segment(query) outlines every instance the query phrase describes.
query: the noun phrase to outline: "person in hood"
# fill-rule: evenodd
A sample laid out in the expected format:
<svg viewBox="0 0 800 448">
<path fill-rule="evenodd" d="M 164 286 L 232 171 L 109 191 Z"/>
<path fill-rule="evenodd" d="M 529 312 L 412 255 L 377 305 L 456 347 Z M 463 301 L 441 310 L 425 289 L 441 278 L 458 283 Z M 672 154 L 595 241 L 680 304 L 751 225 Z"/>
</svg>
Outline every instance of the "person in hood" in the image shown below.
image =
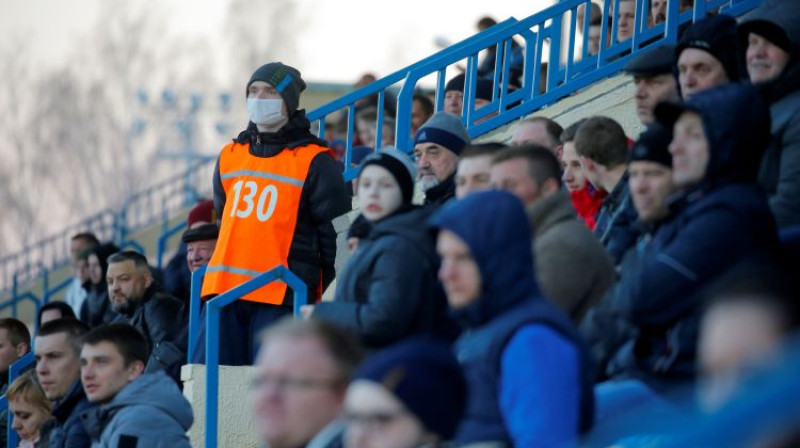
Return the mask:
<svg viewBox="0 0 800 448">
<path fill-rule="evenodd" d="M 415 135 L 414 142 L 414 154 L 416 161 L 417 180 L 422 190 L 425 194 L 425 205 L 434 205 L 439 206 L 455 196 L 455 176 L 459 158 L 462 151 L 470 142 L 470 137 L 460 118 L 447 112 L 438 112 L 422 125 Z"/>
<path fill-rule="evenodd" d="M 800 8 L 792 0 L 774 1 L 764 3 L 743 20 L 738 27 L 750 79 L 770 106 L 772 140 L 761 161 L 758 182 L 767 192 L 773 213 L 780 229 L 800 225 Z"/>
<path fill-rule="evenodd" d="M 81 420 L 93 442 L 93 447 L 107 448 L 126 447 L 178 448 L 191 446 L 186 435 L 194 420 L 191 406 L 174 382 L 162 371 L 145 375 L 144 370 L 148 357 L 146 340 L 137 329 L 127 324 L 111 324 L 95 328 L 85 336 L 81 353 L 81 381 L 88 400 L 99 405 L 81 414 Z"/>
<path fill-rule="evenodd" d="M 673 127 L 673 137 L 669 147 L 672 158 L 673 183 L 678 192 L 670 201 L 668 218 L 660 224 L 635 265 L 625 272 L 616 290 L 617 300 L 624 304 L 625 316 L 635 328 L 637 336 L 619 350 L 614 360 L 621 368 L 613 380 L 598 386 L 599 414 L 620 411 L 619 400 L 632 404 L 655 393 L 662 397 L 692 384 L 696 373 L 697 341 L 702 310 L 702 296 L 705 290 L 740 262 L 763 263 L 774 259 L 778 244 L 776 227 L 763 192 L 756 183 L 758 163 L 769 141 L 769 111 L 753 87 L 736 84 L 728 84 L 698 94 L 682 105 L 661 102 L 656 108 L 656 120 L 664 125 Z M 619 392 L 629 389 L 635 384 L 634 398 Z"/>
<path fill-rule="evenodd" d="M 218 240 L 203 281 L 202 296 L 207 299 L 230 290 L 279 265 L 285 266 L 306 284 L 309 303 L 317 302 L 335 276 L 336 234 L 331 220 L 349 211 L 351 207 L 341 170 L 326 142 L 310 133 L 310 123 L 303 109 L 299 109 L 300 96 L 306 85 L 298 70 L 279 62 L 271 62 L 257 69 L 248 81 L 245 91 L 250 122 L 244 131 L 220 152 L 213 179 L 215 213 L 221 220 Z M 223 310 L 220 325 L 223 344 L 226 349 L 220 353 L 220 363 L 227 365 L 251 365 L 258 349 L 253 337 L 263 328 L 292 312 L 294 301 L 292 290 L 283 282 L 273 282 L 246 295 Z M 205 328 L 202 322 L 194 362 L 205 363 Z"/>
<path fill-rule="evenodd" d="M 570 319 L 541 295 L 534 273 L 534 262 L 530 244 L 532 237 L 522 203 L 512 194 L 502 191 L 484 191 L 471 194 L 442 208 L 428 221 L 437 231 L 437 251 L 441 258 L 439 277 L 444 286 L 452 313 L 467 329 L 456 342 L 456 353 L 467 380 L 468 398 L 465 413 L 455 437 L 457 444 L 497 443 L 501 446 L 540 447 L 562 446 L 575 442 L 578 435 L 592 426 L 593 414 L 592 368 L 586 351 Z"/>
<path fill-rule="evenodd" d="M 443 330 L 446 320 L 446 303 L 443 292 L 436 279 L 438 263 L 433 241 L 424 224 L 431 209 L 412 206 L 414 167 L 408 156 L 394 149 L 386 149 L 368 156 L 362 164 L 358 185 L 358 200 L 363 217 L 370 223 L 368 236 L 360 239 L 358 250 L 351 256 L 337 284 L 335 300 L 304 307 L 303 314 L 330 321 L 351 330 L 358 336 L 366 347 L 375 349 L 391 344 L 411 335 L 420 333 L 433 334 Z"/>
</svg>

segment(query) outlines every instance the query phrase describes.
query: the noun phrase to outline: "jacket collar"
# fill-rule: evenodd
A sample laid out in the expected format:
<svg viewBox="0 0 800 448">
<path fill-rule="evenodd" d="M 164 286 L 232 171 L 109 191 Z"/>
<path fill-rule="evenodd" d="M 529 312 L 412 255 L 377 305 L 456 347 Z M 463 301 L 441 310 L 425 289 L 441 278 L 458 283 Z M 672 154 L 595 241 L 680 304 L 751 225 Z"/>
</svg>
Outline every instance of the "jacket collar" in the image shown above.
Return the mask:
<svg viewBox="0 0 800 448">
<path fill-rule="evenodd" d="M 562 191 L 538 199 L 535 203 L 528 207 L 526 211 L 535 236 L 539 236 L 558 223 L 576 218 L 576 213 L 571 201 L 569 193 Z"/>
</svg>

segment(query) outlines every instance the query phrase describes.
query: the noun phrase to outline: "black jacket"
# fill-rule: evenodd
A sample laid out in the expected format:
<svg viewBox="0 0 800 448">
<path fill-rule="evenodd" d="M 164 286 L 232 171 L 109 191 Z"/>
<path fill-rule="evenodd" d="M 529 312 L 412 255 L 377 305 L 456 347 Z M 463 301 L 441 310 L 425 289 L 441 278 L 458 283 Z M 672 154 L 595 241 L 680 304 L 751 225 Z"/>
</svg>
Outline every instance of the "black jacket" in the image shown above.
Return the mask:
<svg viewBox="0 0 800 448">
<path fill-rule="evenodd" d="M 288 257 L 288 268 L 309 286 L 309 300 L 317 296 L 317 288 L 321 280 L 323 292 L 335 277 L 336 233 L 332 223 L 333 219 L 351 210 L 351 201 L 348 197 L 340 166 L 329 154 L 318 154 L 311 163 L 307 178 L 303 186 L 295 231 Z M 285 148 L 292 149 L 311 144 L 327 146 L 325 141 L 319 139 L 309 132 L 310 123 L 303 110 L 298 110 L 290 118 L 289 122 L 276 133 L 259 133 L 256 126 L 252 122 L 234 141 L 243 144 L 250 144 L 250 154 L 264 158 L 276 156 Z M 221 216 L 226 202 L 226 196 L 220 175 L 218 159 L 213 179 L 214 195 L 214 205 L 217 216 Z M 293 306 L 293 295 L 291 289 L 287 288 L 284 306 Z"/>
<path fill-rule="evenodd" d="M 638 229 L 635 223 L 639 219 L 633 204 L 628 185 L 628 175 L 627 171 L 614 188 L 604 200 L 600 210 L 598 211 L 594 233 L 609 253 L 615 264 L 619 265 L 628 249 L 634 245 L 638 237 Z"/>
<path fill-rule="evenodd" d="M 118 322 L 127 323 L 137 328 L 145 337 L 148 347 L 148 362 L 145 371 L 150 372 L 163 369 L 180 384 L 180 367 L 186 363 L 186 355 L 188 339 L 188 326 L 182 303 L 174 297 L 158 291 L 154 283 L 148 289 L 139 305 L 130 315 L 120 315 Z"/>
<path fill-rule="evenodd" d="M 46 423 L 42 429 L 42 434 L 49 433 L 48 447 L 53 448 L 90 448 L 91 440 L 80 419 L 80 414 L 98 405 L 89 403 L 85 395 L 81 382 L 78 380 L 73 384 L 64 398 L 55 404 L 52 413 L 54 418 Z"/>
<path fill-rule="evenodd" d="M 426 191 L 425 196 L 424 205 L 432 205 L 437 207 L 442 205 L 450 199 L 455 197 L 455 173 L 454 173 L 438 185 Z"/>
<path fill-rule="evenodd" d="M 319 303 L 315 308 L 314 317 L 325 319 L 350 329 L 370 348 L 380 348 L 414 334 L 420 333 L 441 335 L 442 327 L 449 321 L 446 317 L 446 300 L 442 289 L 436 278 L 439 262 L 433 239 L 426 227 L 425 221 L 431 212 L 430 208 L 410 208 L 375 222 L 368 237 L 361 240 L 358 249 L 349 260 L 337 284 L 335 301 Z"/>
</svg>

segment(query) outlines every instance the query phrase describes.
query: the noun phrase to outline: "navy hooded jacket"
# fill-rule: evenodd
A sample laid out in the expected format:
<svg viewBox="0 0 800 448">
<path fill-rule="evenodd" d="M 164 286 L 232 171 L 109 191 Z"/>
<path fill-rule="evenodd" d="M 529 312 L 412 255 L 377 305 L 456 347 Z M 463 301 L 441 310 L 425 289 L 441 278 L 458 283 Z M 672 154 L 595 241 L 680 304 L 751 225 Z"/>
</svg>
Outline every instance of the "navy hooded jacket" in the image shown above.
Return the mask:
<svg viewBox="0 0 800 448">
<path fill-rule="evenodd" d="M 453 312 L 468 328 L 457 342 L 456 350 L 468 384 L 469 396 L 464 418 L 456 435 L 457 443 L 500 442 L 515 446 L 560 446 L 591 426 L 594 402 L 591 368 L 587 352 L 579 340 L 576 329 L 568 317 L 541 296 L 535 279 L 530 230 L 523 207 L 516 197 L 501 191 L 487 191 L 473 194 L 448 204 L 431 218 L 431 226 L 454 233 L 467 245 L 481 275 L 481 295 L 474 303 Z"/>
<path fill-rule="evenodd" d="M 656 109 L 657 120 L 670 126 L 687 110 L 697 112 L 701 117 L 710 153 L 704 178 L 697 184 L 677 195 L 670 205 L 671 217 L 658 228 L 635 270 L 624 272 L 615 292 L 629 314 L 629 319 L 639 332 L 631 351 L 622 349 L 620 363 L 627 368 L 626 374 L 643 374 L 642 378 L 653 387 L 676 386 L 694 377 L 696 348 L 701 311 L 701 300 L 703 289 L 740 262 L 770 260 L 777 251 L 777 230 L 764 193 L 755 183 L 760 159 L 769 140 L 769 111 L 753 87 L 735 84 L 728 84 L 693 96 L 685 105 L 660 104 Z"/>
</svg>

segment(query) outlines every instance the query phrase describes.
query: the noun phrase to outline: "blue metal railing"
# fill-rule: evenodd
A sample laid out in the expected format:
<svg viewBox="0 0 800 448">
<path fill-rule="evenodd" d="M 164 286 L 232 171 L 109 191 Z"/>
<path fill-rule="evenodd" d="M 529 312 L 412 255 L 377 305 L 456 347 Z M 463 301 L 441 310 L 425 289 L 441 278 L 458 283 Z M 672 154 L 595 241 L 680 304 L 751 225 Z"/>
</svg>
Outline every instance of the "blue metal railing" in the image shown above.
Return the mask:
<svg viewBox="0 0 800 448">
<path fill-rule="evenodd" d="M 0 290 L 7 294 L 10 290 L 15 276 L 19 284 L 26 284 L 40 277 L 44 269 L 53 271 L 68 265 L 70 261 L 69 246 L 71 237 L 78 232 L 92 232 L 102 241 L 113 241 L 119 243 L 127 240 L 129 235 L 148 225 L 152 225 L 159 218 L 164 219 L 165 214 L 173 213 L 191 204 L 200 196 L 198 189 L 210 189 L 211 171 L 213 158 L 203 158 L 185 173 L 152 186 L 129 197 L 119 209 L 109 208 L 23 249 L 17 253 L 0 257 Z M 202 182 L 195 182 L 203 188 L 185 185 L 187 179 L 197 178 L 197 173 L 203 173 Z"/>
<path fill-rule="evenodd" d="M 193 358 L 194 349 L 197 342 L 198 328 L 200 319 L 201 297 L 202 283 L 207 267 L 205 265 L 192 272 L 191 280 L 190 306 L 189 313 L 189 326 L 188 333 L 189 337 L 188 348 L 188 359 L 190 363 Z"/>
<path fill-rule="evenodd" d="M 206 305 L 206 407 L 205 411 L 206 425 L 206 431 L 205 448 L 216 448 L 218 436 L 218 416 L 219 356 L 219 320 L 221 309 L 234 302 L 243 296 L 265 286 L 273 281 L 281 281 L 287 284 L 294 292 L 294 317 L 300 317 L 300 307 L 307 304 L 307 286 L 303 281 L 284 266 L 278 266 L 208 301 Z M 195 285 L 199 282 L 203 274 L 193 275 L 192 303 L 199 303 L 199 288 L 195 289 Z M 189 346 L 194 345 L 195 340 L 190 337 Z M 192 318 L 197 318 L 197 314 L 192 314 Z"/>
</svg>

